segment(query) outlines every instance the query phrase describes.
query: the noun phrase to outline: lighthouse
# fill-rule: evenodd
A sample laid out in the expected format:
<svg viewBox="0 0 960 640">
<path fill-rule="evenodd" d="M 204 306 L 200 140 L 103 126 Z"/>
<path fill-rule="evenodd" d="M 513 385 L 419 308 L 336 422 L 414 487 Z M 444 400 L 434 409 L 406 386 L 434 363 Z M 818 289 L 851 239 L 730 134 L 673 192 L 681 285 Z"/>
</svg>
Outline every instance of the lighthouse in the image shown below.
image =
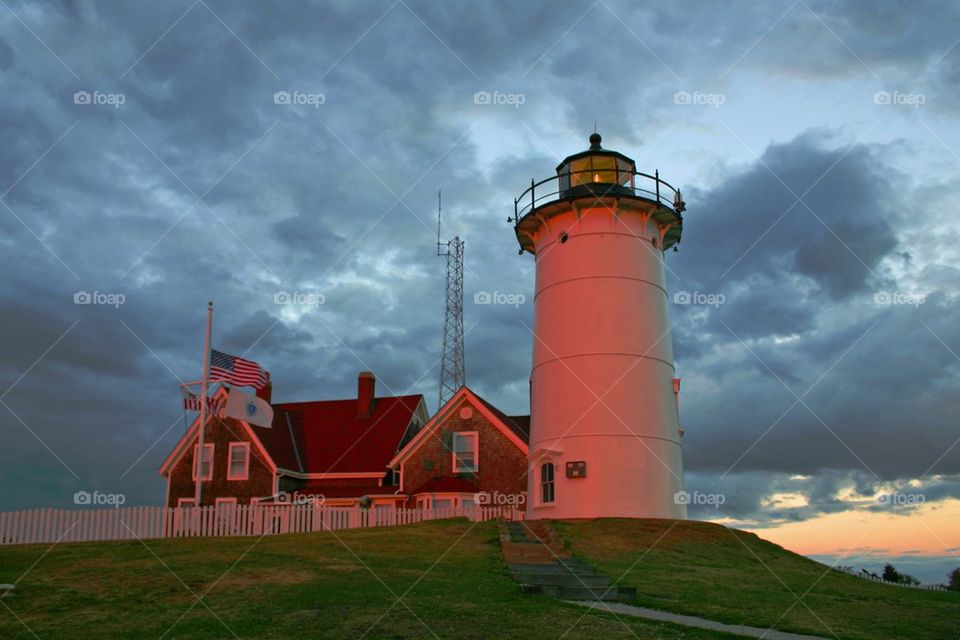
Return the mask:
<svg viewBox="0 0 960 640">
<path fill-rule="evenodd" d="M 535 308 L 530 386 L 531 415 L 527 507 L 527 519 L 615 517 L 646 518 L 686 518 L 682 460 L 682 432 L 679 422 L 679 381 L 674 368 L 664 267 L 666 251 L 677 248 L 681 238 L 684 204 L 680 191 L 654 175 L 638 172 L 632 158 L 602 147 L 600 134 L 592 134 L 588 150 L 564 158 L 550 178 L 532 184 L 515 201 L 515 231 L 521 253 L 533 253 L 536 263 Z"/>
</svg>

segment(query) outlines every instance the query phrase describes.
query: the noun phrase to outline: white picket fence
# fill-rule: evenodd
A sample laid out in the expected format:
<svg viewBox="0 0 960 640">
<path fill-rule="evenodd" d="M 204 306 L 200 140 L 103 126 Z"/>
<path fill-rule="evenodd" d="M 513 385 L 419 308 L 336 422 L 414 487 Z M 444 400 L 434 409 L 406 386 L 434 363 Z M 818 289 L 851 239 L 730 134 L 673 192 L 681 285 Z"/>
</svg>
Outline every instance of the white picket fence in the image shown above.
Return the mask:
<svg viewBox="0 0 960 640">
<path fill-rule="evenodd" d="M 403 525 L 438 519 L 464 517 L 474 521 L 484 521 L 501 517 L 518 520 L 523 518 L 523 512 L 510 507 L 490 506 L 453 507 L 436 509 L 385 509 L 338 508 L 310 505 L 254 505 L 207 506 L 197 509 L 187 508 L 138 507 L 79 510 L 36 509 L 0 513 L 0 544 L 19 544 L 215 536 L 253 536 Z"/>
<path fill-rule="evenodd" d="M 861 571 L 843 571 L 844 573 L 868 580 L 888 585 L 924 590 L 931 591 L 949 591 L 948 587 L 941 584 L 914 584 L 898 583 L 887 581 L 880 577 Z"/>
</svg>

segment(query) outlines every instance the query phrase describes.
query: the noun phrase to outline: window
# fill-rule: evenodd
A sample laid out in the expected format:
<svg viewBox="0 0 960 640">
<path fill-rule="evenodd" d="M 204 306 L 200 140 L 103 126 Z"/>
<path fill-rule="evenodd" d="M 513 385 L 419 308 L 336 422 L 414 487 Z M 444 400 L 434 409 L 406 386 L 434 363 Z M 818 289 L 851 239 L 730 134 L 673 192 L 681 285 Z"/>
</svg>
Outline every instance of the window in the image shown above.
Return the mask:
<svg viewBox="0 0 960 640">
<path fill-rule="evenodd" d="M 541 503 L 553 503 L 555 499 L 554 465 L 548 462 L 541 465 L 540 469 Z"/>
<path fill-rule="evenodd" d="M 250 444 L 243 442 L 234 442 L 229 444 L 229 458 L 227 476 L 227 480 L 248 480 Z"/>
<path fill-rule="evenodd" d="M 212 480 L 213 476 L 213 469 L 212 464 L 213 460 L 214 444 L 204 444 L 204 448 L 202 464 L 202 481 Z M 195 445 L 194 451 L 193 479 L 197 480 L 198 462 L 197 452 L 200 445 Z"/>
<path fill-rule="evenodd" d="M 458 432 L 453 434 L 453 472 L 475 472 L 478 468 L 478 432 Z"/>
</svg>

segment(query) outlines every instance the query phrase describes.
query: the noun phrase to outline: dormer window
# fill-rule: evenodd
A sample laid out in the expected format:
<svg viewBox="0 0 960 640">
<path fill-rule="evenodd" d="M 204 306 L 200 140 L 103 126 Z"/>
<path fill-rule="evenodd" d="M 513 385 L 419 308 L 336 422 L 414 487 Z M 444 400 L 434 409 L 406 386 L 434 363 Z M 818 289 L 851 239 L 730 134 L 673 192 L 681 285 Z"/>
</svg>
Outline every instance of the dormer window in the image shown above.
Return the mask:
<svg viewBox="0 0 960 640">
<path fill-rule="evenodd" d="M 453 473 L 459 473 L 476 472 L 478 469 L 478 432 L 454 432 L 452 440 L 453 466 Z"/>
</svg>

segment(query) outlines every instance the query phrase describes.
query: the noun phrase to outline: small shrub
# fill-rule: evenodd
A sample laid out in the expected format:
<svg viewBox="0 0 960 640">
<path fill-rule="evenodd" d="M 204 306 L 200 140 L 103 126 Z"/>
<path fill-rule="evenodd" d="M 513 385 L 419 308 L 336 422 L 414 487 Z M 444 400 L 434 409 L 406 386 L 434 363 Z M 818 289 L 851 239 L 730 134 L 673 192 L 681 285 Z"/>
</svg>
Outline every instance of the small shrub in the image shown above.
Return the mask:
<svg viewBox="0 0 960 640">
<path fill-rule="evenodd" d="M 882 577 L 884 581 L 895 583 L 901 583 L 902 579 L 901 575 L 895 567 L 891 564 L 887 563 L 884 567 Z"/>
<path fill-rule="evenodd" d="M 948 574 L 948 589 L 955 591 L 960 591 L 960 568 L 956 568 Z"/>
</svg>

